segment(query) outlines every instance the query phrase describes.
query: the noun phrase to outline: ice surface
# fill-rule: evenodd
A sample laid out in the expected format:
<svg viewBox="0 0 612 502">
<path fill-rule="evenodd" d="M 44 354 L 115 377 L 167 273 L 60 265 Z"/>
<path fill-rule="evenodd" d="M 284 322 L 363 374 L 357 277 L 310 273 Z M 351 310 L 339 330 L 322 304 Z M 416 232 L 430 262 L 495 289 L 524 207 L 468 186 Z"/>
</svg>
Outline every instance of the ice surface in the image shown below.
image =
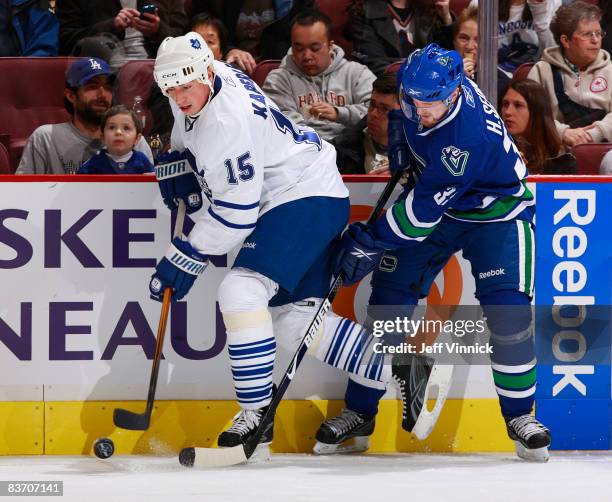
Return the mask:
<svg viewBox="0 0 612 502">
<path fill-rule="evenodd" d="M 553 452 L 548 464 L 531 464 L 519 460 L 511 454 L 484 454 L 480 455 L 436 454 L 357 455 L 325 457 L 310 455 L 275 455 L 269 462 L 210 470 L 194 470 L 181 467 L 176 457 L 118 456 L 103 461 L 93 457 L 46 456 L 22 457 L 0 457 L 0 480 L 64 480 L 64 496 L 45 500 L 92 502 L 159 502 L 208 501 L 273 502 L 317 501 L 336 502 L 352 501 L 411 502 L 465 501 L 476 502 L 510 501 L 515 502 L 601 502 L 611 500 L 612 452 L 583 453 Z M 21 496 L 18 500 L 42 500 Z"/>
</svg>

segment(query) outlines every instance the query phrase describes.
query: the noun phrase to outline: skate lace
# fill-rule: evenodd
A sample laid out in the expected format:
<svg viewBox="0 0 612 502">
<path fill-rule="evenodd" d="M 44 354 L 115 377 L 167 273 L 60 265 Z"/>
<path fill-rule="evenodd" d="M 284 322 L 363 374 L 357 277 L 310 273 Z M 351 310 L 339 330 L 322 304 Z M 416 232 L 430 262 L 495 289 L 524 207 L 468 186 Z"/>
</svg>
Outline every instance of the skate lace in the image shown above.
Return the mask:
<svg viewBox="0 0 612 502">
<path fill-rule="evenodd" d="M 535 434 L 546 432 L 548 432 L 547 428 L 539 422 L 531 415 L 522 415 L 511 420 L 510 425 L 515 431 L 518 436 L 528 439 Z"/>
<path fill-rule="evenodd" d="M 233 425 L 226 431 L 239 434 L 241 436 L 256 428 L 259 424 L 261 416 L 261 410 L 255 410 L 243 409 L 233 417 Z"/>
<path fill-rule="evenodd" d="M 351 410 L 347 409 L 343 409 L 341 414 L 327 421 L 326 425 L 339 435 L 341 435 L 351 430 L 354 426 L 361 425 L 364 421 L 359 414 Z"/>
<path fill-rule="evenodd" d="M 401 394 L 403 414 L 403 420 L 407 419 L 407 404 L 406 385 L 406 381 L 396 375 L 393 375 L 392 378 L 395 382 L 399 389 Z"/>
</svg>

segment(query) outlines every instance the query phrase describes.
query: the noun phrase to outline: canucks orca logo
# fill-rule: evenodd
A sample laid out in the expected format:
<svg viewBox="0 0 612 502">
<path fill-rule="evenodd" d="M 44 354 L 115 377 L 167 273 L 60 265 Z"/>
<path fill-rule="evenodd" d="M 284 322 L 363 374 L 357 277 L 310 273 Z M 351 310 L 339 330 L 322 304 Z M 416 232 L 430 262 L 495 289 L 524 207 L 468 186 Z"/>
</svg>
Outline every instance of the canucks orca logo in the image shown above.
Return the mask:
<svg viewBox="0 0 612 502">
<path fill-rule="evenodd" d="M 448 56 L 445 56 L 438 58 L 438 62 L 443 66 L 445 66 L 451 68 L 452 66 L 452 61 L 450 57 Z"/>
<path fill-rule="evenodd" d="M 443 149 L 441 153 L 441 158 L 442 162 L 453 176 L 463 176 L 469 156 L 469 152 L 461 150 L 453 146 L 448 146 Z"/>
<path fill-rule="evenodd" d="M 198 39 L 192 38 L 194 39 L 190 39 L 191 47 L 197 50 L 201 49 L 201 47 L 202 47 L 200 42 Z"/>
</svg>

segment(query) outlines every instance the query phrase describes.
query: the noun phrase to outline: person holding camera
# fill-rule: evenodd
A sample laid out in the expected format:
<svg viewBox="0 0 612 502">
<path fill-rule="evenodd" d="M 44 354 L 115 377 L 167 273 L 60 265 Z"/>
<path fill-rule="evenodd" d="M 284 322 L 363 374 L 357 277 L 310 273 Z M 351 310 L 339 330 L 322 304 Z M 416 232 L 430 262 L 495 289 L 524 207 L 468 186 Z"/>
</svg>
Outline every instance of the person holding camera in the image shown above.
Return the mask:
<svg viewBox="0 0 612 502">
<path fill-rule="evenodd" d="M 56 0 L 56 15 L 60 23 L 60 54 L 67 55 L 98 57 L 109 61 L 115 70 L 129 60 L 138 59 L 154 58 L 161 42 L 166 38 L 180 35 L 186 31 L 188 20 L 185 13 L 183 0 Z"/>
</svg>

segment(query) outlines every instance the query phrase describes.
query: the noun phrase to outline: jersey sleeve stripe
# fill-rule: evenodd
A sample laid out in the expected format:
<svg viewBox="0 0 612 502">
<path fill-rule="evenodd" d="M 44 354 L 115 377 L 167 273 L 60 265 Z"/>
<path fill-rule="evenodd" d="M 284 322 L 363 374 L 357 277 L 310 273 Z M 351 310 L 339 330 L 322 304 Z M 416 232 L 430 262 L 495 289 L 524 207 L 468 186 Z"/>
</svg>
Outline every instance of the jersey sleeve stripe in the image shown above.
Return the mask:
<svg viewBox="0 0 612 502">
<path fill-rule="evenodd" d="M 435 221 L 431 222 L 423 222 L 419 220 L 414 213 L 412 207 L 413 202 L 414 198 L 414 191 L 411 191 L 407 196 L 405 200 L 405 213 L 412 226 L 425 229 L 434 227 L 438 224 L 441 219 L 441 217 Z"/>
<path fill-rule="evenodd" d="M 392 232 L 398 237 L 402 240 L 413 241 L 423 241 L 427 236 L 416 237 L 410 236 L 405 234 L 399 226 L 393 214 L 393 210 L 388 210 L 385 214 L 384 218 Z"/>
<path fill-rule="evenodd" d="M 239 204 L 231 202 L 222 201 L 222 200 L 215 199 L 213 203 L 217 206 L 233 209 L 244 210 L 248 210 L 259 207 L 260 202 L 258 201 L 254 203 L 250 204 Z"/>
<path fill-rule="evenodd" d="M 431 226 L 424 228 L 415 226 L 410 220 L 406 213 L 405 205 L 401 203 L 397 203 L 393 207 L 391 211 L 393 219 L 404 236 L 414 239 L 425 238 L 432 233 L 435 228 L 436 222 Z"/>
<path fill-rule="evenodd" d="M 248 224 L 236 224 L 228 221 L 223 218 L 217 214 L 213 211 L 212 207 L 209 207 L 208 212 L 213 218 L 225 226 L 236 229 L 250 229 L 255 228 L 256 222 Z"/>
</svg>

